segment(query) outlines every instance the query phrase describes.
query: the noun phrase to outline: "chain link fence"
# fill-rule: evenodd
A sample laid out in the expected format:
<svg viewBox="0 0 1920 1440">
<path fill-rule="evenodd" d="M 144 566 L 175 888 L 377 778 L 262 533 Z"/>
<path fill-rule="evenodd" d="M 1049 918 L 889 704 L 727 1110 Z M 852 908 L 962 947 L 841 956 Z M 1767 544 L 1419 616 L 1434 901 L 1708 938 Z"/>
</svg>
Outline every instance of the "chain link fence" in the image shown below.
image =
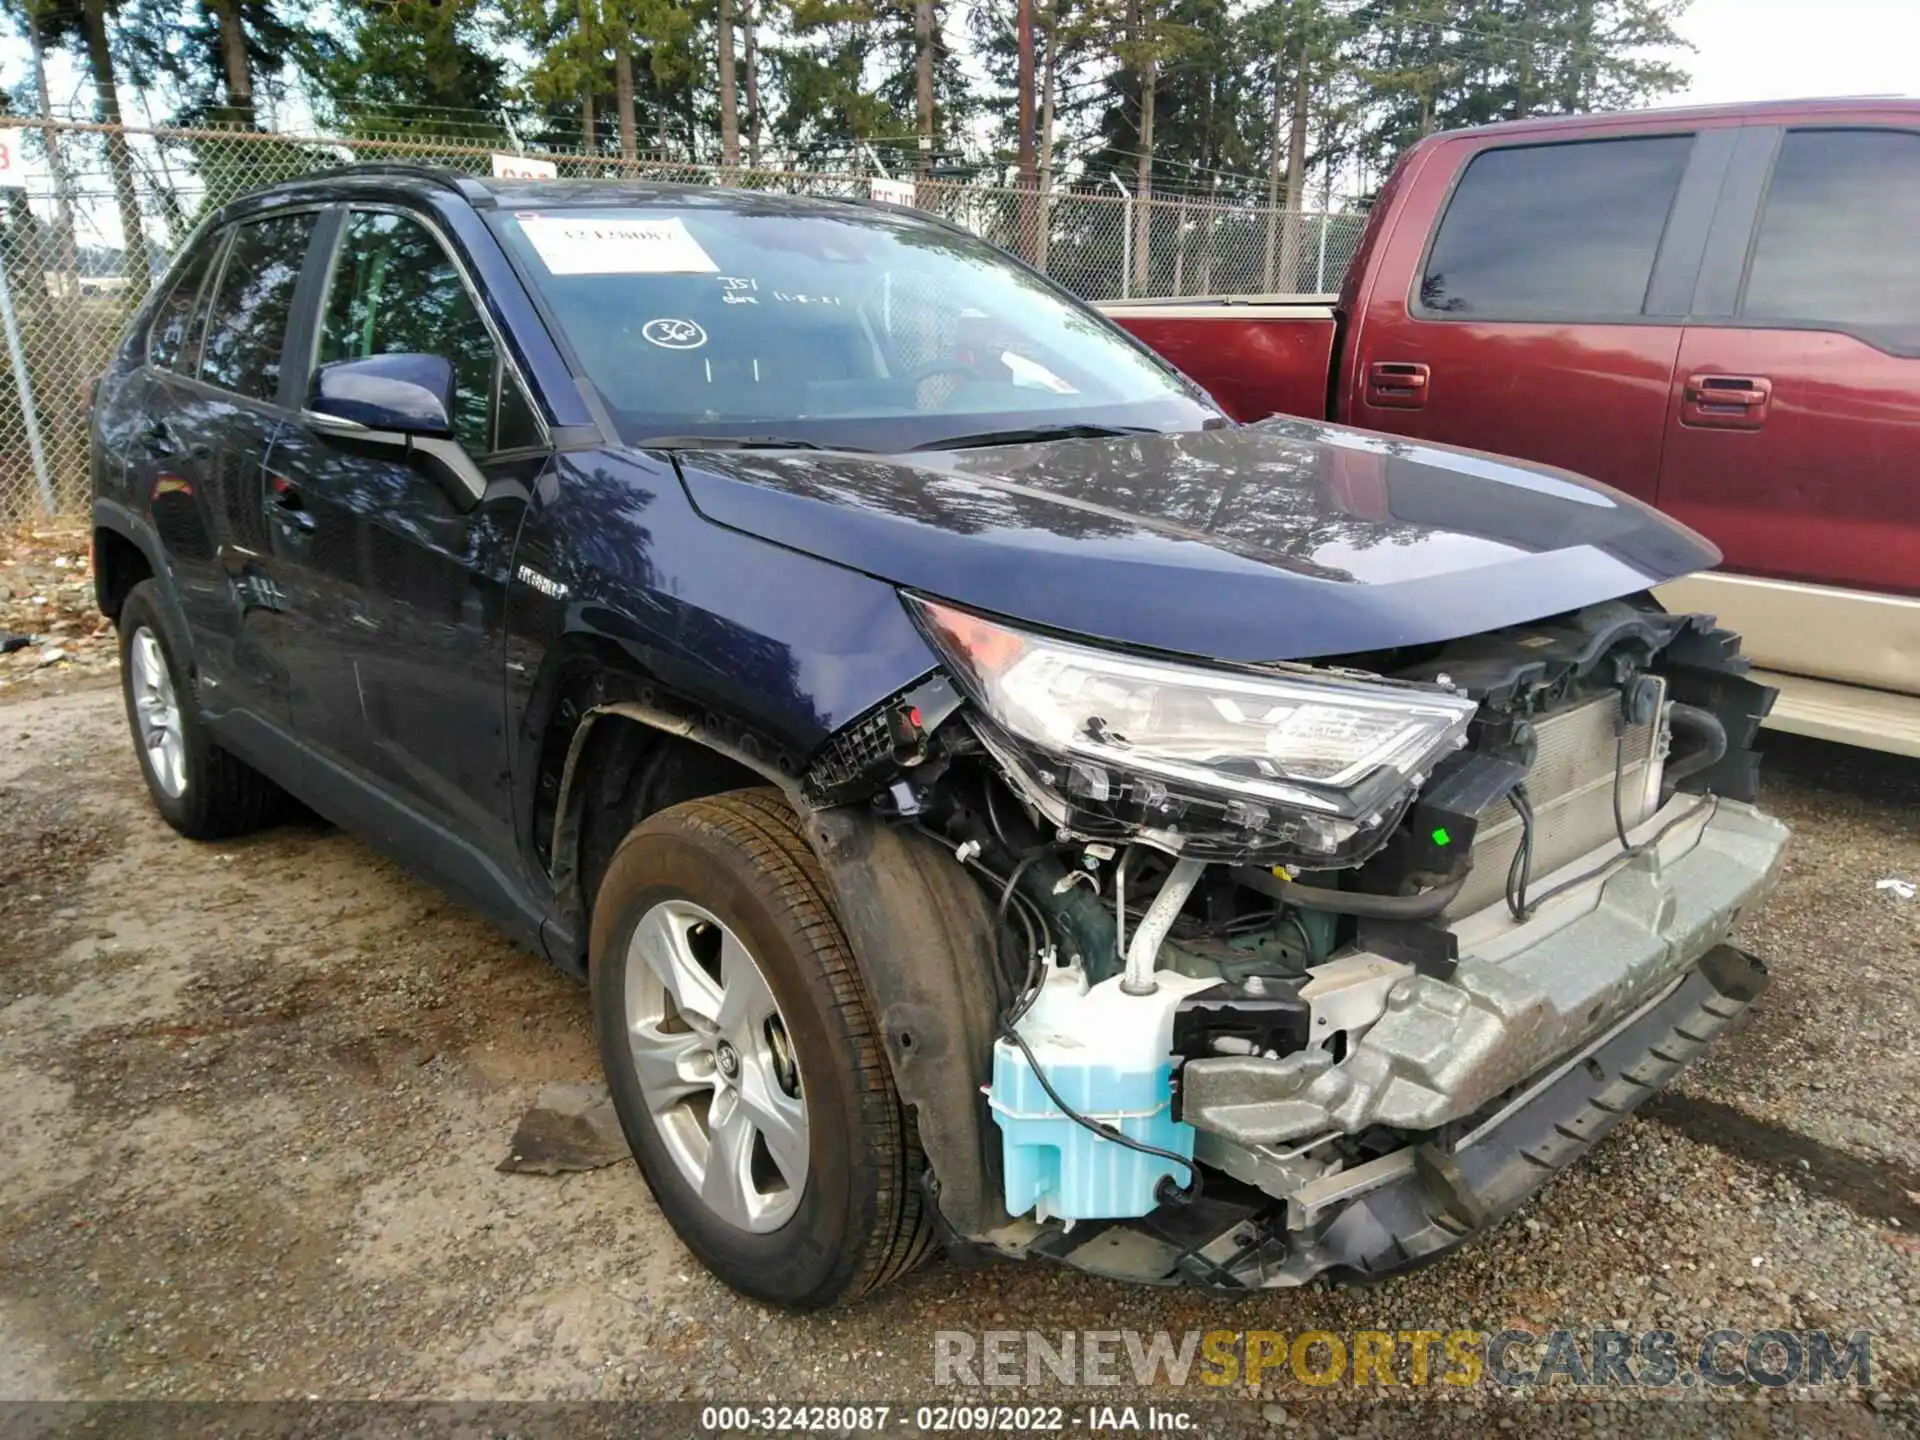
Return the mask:
<svg viewBox="0 0 1920 1440">
<path fill-rule="evenodd" d="M 78 515 L 86 510 L 88 483 L 86 405 L 90 380 L 105 369 L 128 317 L 199 220 L 229 200 L 276 181 L 358 163 L 411 161 L 487 176 L 499 151 L 470 141 L 378 134 L 321 137 L 218 129 L 111 127 L 66 120 L 0 120 L 0 319 L 5 329 L 5 377 L 0 379 L 0 524 L 35 515 Z M 1239 207 L 1188 196 L 1139 201 L 1110 184 L 1105 191 L 1056 190 L 1048 194 L 992 185 L 921 179 L 914 204 L 1009 248 L 1085 299 L 1270 292 L 1323 293 L 1339 287 L 1365 218 Z M 533 158 L 553 163 L 562 178 L 626 178 L 854 197 L 867 196 L 874 174 L 708 166 L 548 150 Z"/>
</svg>

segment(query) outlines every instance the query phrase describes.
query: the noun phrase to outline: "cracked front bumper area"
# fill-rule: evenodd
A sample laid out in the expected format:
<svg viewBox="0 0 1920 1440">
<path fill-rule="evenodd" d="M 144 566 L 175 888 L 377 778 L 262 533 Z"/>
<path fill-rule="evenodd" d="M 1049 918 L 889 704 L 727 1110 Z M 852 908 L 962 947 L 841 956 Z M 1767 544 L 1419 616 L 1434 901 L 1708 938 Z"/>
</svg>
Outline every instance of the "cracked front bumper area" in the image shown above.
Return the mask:
<svg viewBox="0 0 1920 1440">
<path fill-rule="evenodd" d="M 1491 909 L 1456 923 L 1462 959 L 1450 980 L 1409 973 L 1394 986 L 1384 1011 L 1340 1065 L 1301 1067 L 1237 1056 L 1186 1064 L 1181 1075 L 1183 1115 L 1199 1129 L 1195 1159 L 1243 1185 L 1212 1184 L 1192 1206 L 1164 1206 L 1146 1218 L 1031 1236 L 1024 1250 L 1131 1281 L 1196 1284 L 1226 1291 L 1295 1286 L 1322 1275 L 1374 1279 L 1425 1263 L 1492 1225 L 1528 1198 L 1672 1079 L 1748 1009 L 1767 982 L 1763 964 L 1723 942 L 1744 908 L 1767 890 L 1784 856 L 1787 828 L 1745 804 L 1683 795 L 1628 837 L 1642 853 L 1550 899 L 1524 924 Z M 1404 1134 L 1406 1143 L 1372 1160 L 1276 1187 L 1273 1177 L 1332 1133 L 1381 1132 Z M 1543 880 L 1540 891 L 1582 876 L 1607 857 L 1596 853 Z"/>
<path fill-rule="evenodd" d="M 1241 1226 L 1185 1257 L 1183 1279 L 1232 1290 L 1298 1285 L 1326 1272 L 1343 1279 L 1375 1279 L 1426 1263 L 1505 1217 L 1670 1082 L 1748 1009 L 1768 981 L 1764 965 L 1735 947 L 1713 947 L 1675 985 L 1533 1091 L 1447 1149 L 1431 1143 L 1408 1148 L 1303 1188 L 1288 1201 L 1287 1234 Z"/>
<path fill-rule="evenodd" d="M 1769 886 L 1785 851 L 1787 827 L 1744 803 L 1680 796 L 1628 837 L 1642 850 L 1604 875 L 1553 896 L 1526 923 L 1515 923 L 1501 905 L 1466 918 L 1454 927 L 1462 957 L 1450 978 L 1407 972 L 1393 985 L 1379 1018 L 1338 1065 L 1325 1049 L 1305 1050 L 1278 1060 L 1234 1055 L 1190 1061 L 1182 1070 L 1182 1118 L 1202 1132 L 1238 1145 L 1289 1146 L 1329 1131 L 1353 1135 L 1374 1126 L 1426 1132 L 1472 1115 L 1663 991 L 1729 933 L 1743 908 Z M 1540 880 L 1536 893 L 1547 894 L 1608 861 L 1602 850 Z"/>
</svg>

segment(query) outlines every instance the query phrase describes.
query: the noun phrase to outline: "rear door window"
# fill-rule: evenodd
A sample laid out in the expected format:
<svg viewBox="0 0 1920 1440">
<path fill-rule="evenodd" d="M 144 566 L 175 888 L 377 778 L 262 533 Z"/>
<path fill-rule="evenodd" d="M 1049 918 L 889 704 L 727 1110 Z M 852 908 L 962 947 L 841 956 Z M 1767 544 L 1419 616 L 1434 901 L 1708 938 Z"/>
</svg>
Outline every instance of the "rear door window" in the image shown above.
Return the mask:
<svg viewBox="0 0 1920 1440">
<path fill-rule="evenodd" d="M 1693 145 L 1693 136 L 1682 135 L 1485 150 L 1471 160 L 1449 203 L 1422 275 L 1417 309 L 1434 318 L 1521 320 L 1624 320 L 1640 316 L 1660 242 Z"/>
<path fill-rule="evenodd" d="M 1920 349 L 1920 134 L 1894 130 L 1791 130 L 1782 140 L 1756 238 L 1740 317 L 1748 324 L 1818 325 L 1859 331 L 1905 350 Z"/>
<path fill-rule="evenodd" d="M 217 234 L 204 236 L 185 261 L 173 286 L 159 308 L 149 332 L 148 362 L 162 368 L 191 372 L 195 367 L 199 345 L 199 332 L 193 321 L 201 312 L 200 301 L 204 282 L 229 233 L 223 230 Z"/>
<path fill-rule="evenodd" d="M 453 363 L 456 381 L 454 419 L 456 437 L 474 454 L 492 449 L 490 430 L 497 356 L 493 339 L 450 256 L 433 233 L 415 219 L 389 211 L 356 211 L 351 214 L 336 262 L 322 322 L 318 359 L 320 364 L 391 353 L 410 352 L 438 355 Z"/>
<path fill-rule="evenodd" d="M 206 382 L 253 399 L 271 402 L 277 395 L 284 345 L 296 287 L 316 218 L 312 211 L 271 216 L 239 226 L 229 250 L 209 318 L 200 374 Z"/>
</svg>

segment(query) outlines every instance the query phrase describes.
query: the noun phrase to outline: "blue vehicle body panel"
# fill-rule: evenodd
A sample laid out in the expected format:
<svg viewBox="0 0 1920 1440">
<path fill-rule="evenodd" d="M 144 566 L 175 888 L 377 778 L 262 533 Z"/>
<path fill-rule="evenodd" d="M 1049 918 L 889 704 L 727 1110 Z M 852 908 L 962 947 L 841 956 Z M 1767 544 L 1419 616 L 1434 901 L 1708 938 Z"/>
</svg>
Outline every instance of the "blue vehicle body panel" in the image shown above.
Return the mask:
<svg viewBox="0 0 1920 1440">
<path fill-rule="evenodd" d="M 545 649 L 566 634 L 610 643 L 666 686 L 742 720 L 793 754 L 804 757 L 840 727 L 925 674 L 937 661 L 902 606 L 892 584 L 713 524 L 695 512 L 665 456 L 596 451 L 560 455 L 551 499 L 529 523 L 517 553 L 517 573 L 535 572 L 565 588 L 565 595 L 535 595 L 523 585 L 515 607 L 515 643 L 532 647 L 516 662 L 537 668 Z"/>
<path fill-rule="evenodd" d="M 801 452 L 686 453 L 681 460 L 687 487 L 699 511 L 714 521 L 954 602 L 1103 641 L 1242 663 L 1333 656 L 1448 640 L 1636 592 L 1718 560 L 1709 542 L 1619 492 L 1559 471 L 1302 420 L 1242 428 L 990 447 L 952 453 L 889 457 Z"/>
</svg>

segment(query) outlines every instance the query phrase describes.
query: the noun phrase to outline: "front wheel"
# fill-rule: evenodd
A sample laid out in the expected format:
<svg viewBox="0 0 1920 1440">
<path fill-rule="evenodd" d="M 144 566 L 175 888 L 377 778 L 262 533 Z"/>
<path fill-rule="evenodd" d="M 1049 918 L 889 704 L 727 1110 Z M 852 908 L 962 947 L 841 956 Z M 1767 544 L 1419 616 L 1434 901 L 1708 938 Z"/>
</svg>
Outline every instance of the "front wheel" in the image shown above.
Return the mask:
<svg viewBox="0 0 1920 1440">
<path fill-rule="evenodd" d="M 663 1213 L 689 1248 L 727 1284 L 757 1299 L 794 1308 L 818 1308 L 858 1298 L 904 1273 L 923 1257 L 930 1235 L 919 1186 L 921 1152 L 895 1092 L 870 1007 L 814 857 L 787 802 L 775 790 L 750 790 L 675 805 L 638 825 L 611 858 L 596 899 L 590 949 L 591 992 L 601 1058 L 622 1128 Z"/>
</svg>

